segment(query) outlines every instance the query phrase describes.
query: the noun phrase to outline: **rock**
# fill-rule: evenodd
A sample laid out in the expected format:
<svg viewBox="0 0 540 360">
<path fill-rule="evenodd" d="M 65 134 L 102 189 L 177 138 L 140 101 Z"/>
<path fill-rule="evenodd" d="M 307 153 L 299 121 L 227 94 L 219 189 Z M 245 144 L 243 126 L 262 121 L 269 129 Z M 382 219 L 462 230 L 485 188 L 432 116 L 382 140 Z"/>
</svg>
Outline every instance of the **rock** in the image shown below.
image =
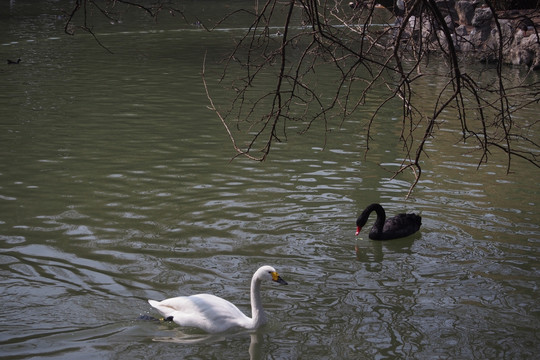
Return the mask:
<svg viewBox="0 0 540 360">
<path fill-rule="evenodd" d="M 468 52 L 472 51 L 473 49 L 472 42 L 471 44 L 469 33 L 466 26 L 465 25 L 461 25 L 455 29 L 455 47 L 457 51 Z"/>
<path fill-rule="evenodd" d="M 460 24 L 465 25 L 472 25 L 472 20 L 474 16 L 476 7 L 478 6 L 478 1 L 462 0 L 455 3 L 455 8 Z"/>
<path fill-rule="evenodd" d="M 536 34 L 532 34 L 529 36 L 521 39 L 520 43 L 512 47 L 509 52 L 509 62 L 514 65 L 526 65 L 530 67 L 534 70 L 540 69 L 540 43 Z"/>
<path fill-rule="evenodd" d="M 428 51 L 448 51 L 448 40 L 452 41 L 456 51 L 484 62 L 493 62 L 502 61 L 508 64 L 527 66 L 535 70 L 540 70 L 540 16 L 538 9 L 497 11 L 498 25 L 490 8 L 481 6 L 484 0 L 435 0 L 436 4 L 442 15 L 450 33 L 449 40 L 441 25 L 430 13 L 410 15 L 404 34 L 405 38 L 411 38 L 417 41 L 422 41 Z"/>
<path fill-rule="evenodd" d="M 464 36 L 468 35 L 467 27 L 465 25 L 461 25 L 455 29 L 455 33 L 459 36 Z"/>
<path fill-rule="evenodd" d="M 444 19 L 447 26 L 449 30 L 453 32 L 455 29 L 455 25 L 454 21 L 451 16 L 452 15 L 447 15 Z"/>
<path fill-rule="evenodd" d="M 435 0 L 437 7 L 440 11 L 444 18 L 445 17 L 450 16 L 450 17 L 454 22 L 458 22 L 459 18 L 457 13 L 456 10 L 456 5 L 454 0 Z"/>
<path fill-rule="evenodd" d="M 473 18 L 471 22 L 472 26 L 477 27 L 482 27 L 486 26 L 490 24 L 493 18 L 493 16 L 492 12 L 490 8 L 477 8 L 474 13 L 474 14 Z"/>
<path fill-rule="evenodd" d="M 532 63 L 532 59 L 533 59 L 532 55 L 528 50 L 524 49 L 516 49 L 516 48 L 511 50 L 510 55 L 510 61 L 512 65 L 525 65 L 530 66 Z"/>
<path fill-rule="evenodd" d="M 489 38 L 491 34 L 491 26 L 488 24 L 484 24 L 486 25 L 475 27 L 473 28 L 470 33 L 470 40 L 474 49 L 481 49 L 485 43 L 486 43 Z"/>
</svg>

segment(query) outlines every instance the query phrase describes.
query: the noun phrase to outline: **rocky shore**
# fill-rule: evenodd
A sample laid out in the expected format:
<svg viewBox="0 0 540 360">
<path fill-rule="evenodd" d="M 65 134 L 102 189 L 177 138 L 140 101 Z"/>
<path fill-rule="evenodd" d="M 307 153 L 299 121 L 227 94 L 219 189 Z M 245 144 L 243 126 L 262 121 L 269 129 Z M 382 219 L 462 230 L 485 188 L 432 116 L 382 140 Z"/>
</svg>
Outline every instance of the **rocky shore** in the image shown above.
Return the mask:
<svg viewBox="0 0 540 360">
<path fill-rule="evenodd" d="M 540 9 L 526 9 L 502 11 L 494 13 L 482 0 L 436 0 L 437 8 L 441 13 L 450 31 L 453 44 L 457 52 L 468 55 L 482 62 L 497 62 L 500 58 L 500 48 L 502 43 L 502 61 L 507 64 L 526 66 L 534 70 L 540 70 Z M 406 36 L 421 39 L 433 51 L 440 50 L 441 46 L 448 47 L 447 37 L 438 22 L 426 11 L 422 12 L 416 9 L 410 17 L 406 14 L 414 10 L 408 9 L 415 1 L 407 0 L 377 0 L 375 4 L 379 7 L 383 7 L 392 12 L 396 18 L 395 26 L 401 25 L 404 19 L 408 19 L 406 30 Z M 358 9 L 364 6 L 372 6 L 374 3 L 370 1 L 355 1 L 348 4 L 353 9 Z"/>
<path fill-rule="evenodd" d="M 453 2 L 455 14 L 450 13 L 445 19 L 450 26 L 450 30 L 454 30 L 453 37 L 454 45 L 457 51 L 470 53 L 480 61 L 489 62 L 496 62 L 499 58 L 500 45 L 502 45 L 503 62 L 507 64 L 527 66 L 535 70 L 540 70 L 540 10 L 535 9 L 500 11 L 494 14 L 490 8 L 482 5 L 482 1 L 474 0 L 462 0 L 460 1 L 444 1 L 447 5 L 440 5 L 451 7 Z"/>
</svg>

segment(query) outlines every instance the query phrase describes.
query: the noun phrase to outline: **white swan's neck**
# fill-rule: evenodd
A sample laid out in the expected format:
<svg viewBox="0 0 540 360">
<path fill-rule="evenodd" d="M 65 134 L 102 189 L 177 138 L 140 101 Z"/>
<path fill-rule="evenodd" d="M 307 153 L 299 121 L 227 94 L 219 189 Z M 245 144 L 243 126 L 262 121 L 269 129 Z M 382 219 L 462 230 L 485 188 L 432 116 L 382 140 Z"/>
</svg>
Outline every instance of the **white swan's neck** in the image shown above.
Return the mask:
<svg viewBox="0 0 540 360">
<path fill-rule="evenodd" d="M 262 306 L 260 291 L 261 280 L 258 278 L 257 273 L 253 277 L 251 283 L 251 296 L 252 320 L 253 328 L 256 328 L 263 324 L 267 321 L 266 315 Z"/>
</svg>

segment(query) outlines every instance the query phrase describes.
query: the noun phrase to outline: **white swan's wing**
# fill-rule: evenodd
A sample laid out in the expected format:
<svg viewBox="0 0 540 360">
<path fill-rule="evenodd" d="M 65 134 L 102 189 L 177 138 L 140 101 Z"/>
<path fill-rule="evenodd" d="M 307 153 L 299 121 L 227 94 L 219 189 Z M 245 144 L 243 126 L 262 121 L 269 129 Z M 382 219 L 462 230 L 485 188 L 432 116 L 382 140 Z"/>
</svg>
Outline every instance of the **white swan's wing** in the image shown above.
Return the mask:
<svg viewBox="0 0 540 360">
<path fill-rule="evenodd" d="M 233 304 L 223 299 L 213 295 L 207 294 L 192 295 L 194 296 L 169 298 L 160 302 L 152 300 L 149 300 L 150 305 L 157 309 L 165 318 L 172 317 L 174 322 L 182 326 L 187 326 L 196 327 L 211 333 L 221 332 L 233 327 L 251 327 L 252 320 L 246 316 Z"/>
</svg>

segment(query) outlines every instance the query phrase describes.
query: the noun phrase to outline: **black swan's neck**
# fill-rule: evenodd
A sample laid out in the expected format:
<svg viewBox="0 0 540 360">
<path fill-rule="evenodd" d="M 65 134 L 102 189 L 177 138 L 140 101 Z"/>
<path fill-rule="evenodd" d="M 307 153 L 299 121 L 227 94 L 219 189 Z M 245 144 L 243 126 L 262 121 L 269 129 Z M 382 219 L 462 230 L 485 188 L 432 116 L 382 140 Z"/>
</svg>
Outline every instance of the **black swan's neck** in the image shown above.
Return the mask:
<svg viewBox="0 0 540 360">
<path fill-rule="evenodd" d="M 377 215 L 377 218 L 373 227 L 378 231 L 376 232 L 382 232 L 383 226 L 387 217 L 383 208 L 380 204 L 375 203 L 368 206 L 357 219 L 357 225 L 360 229 L 365 225 L 371 213 L 375 211 Z"/>
</svg>

